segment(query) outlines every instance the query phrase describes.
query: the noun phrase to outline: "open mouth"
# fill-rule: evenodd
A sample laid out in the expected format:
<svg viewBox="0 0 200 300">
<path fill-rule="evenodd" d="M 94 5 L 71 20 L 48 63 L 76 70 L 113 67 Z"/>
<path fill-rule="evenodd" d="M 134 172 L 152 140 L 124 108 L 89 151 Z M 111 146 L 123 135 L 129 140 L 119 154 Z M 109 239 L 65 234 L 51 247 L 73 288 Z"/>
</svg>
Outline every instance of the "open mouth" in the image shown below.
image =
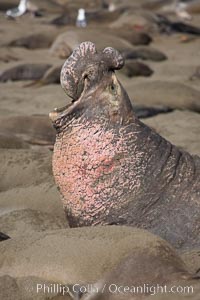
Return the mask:
<svg viewBox="0 0 200 300">
<path fill-rule="evenodd" d="M 54 110 L 53 111 L 49 113 L 49 118 L 50 118 L 52 122 L 54 122 L 59 119 L 71 113 L 74 108 L 77 104 L 79 101 L 80 103 L 80 98 L 76 100 L 72 100 L 72 102 L 65 106 L 60 108 L 54 108 Z"/>
</svg>

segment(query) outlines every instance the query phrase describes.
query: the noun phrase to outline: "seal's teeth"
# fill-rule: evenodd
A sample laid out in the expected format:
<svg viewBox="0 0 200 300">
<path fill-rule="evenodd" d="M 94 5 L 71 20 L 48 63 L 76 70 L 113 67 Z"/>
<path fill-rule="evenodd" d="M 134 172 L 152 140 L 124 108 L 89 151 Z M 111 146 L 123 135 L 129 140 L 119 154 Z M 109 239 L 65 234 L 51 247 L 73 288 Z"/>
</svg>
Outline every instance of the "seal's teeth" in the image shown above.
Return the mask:
<svg viewBox="0 0 200 300">
<path fill-rule="evenodd" d="M 54 109 L 54 111 L 49 113 L 49 117 L 53 123 L 57 118 L 58 116 L 58 114 Z"/>
</svg>

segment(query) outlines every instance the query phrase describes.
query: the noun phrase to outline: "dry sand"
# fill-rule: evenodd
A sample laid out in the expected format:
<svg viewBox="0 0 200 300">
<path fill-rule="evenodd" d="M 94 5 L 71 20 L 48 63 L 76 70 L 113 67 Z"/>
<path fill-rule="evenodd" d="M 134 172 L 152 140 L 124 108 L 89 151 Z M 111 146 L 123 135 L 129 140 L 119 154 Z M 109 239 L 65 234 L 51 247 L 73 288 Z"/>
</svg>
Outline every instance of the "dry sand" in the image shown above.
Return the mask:
<svg viewBox="0 0 200 300">
<path fill-rule="evenodd" d="M 48 284 L 52 282 L 69 283 L 95 281 L 102 277 L 105 271 L 109 270 L 137 245 L 147 242 L 148 238 L 159 239 L 148 233 L 129 228 L 114 227 L 107 229 L 84 228 L 75 230 L 67 229 L 68 225 L 62 207 L 59 194 L 54 183 L 51 167 L 52 148 L 54 140 L 54 133 L 47 115 L 55 107 L 65 106 L 69 99 L 62 90 L 59 84 L 29 85 L 33 80 L 0 83 L 0 207 L 0 231 L 9 235 L 11 239 L 0 243 L 0 298 L 5 300 L 58 299 L 71 299 L 69 295 L 64 298 L 55 293 L 49 296 L 26 288 L 40 282 Z M 133 50 L 140 46 L 131 45 L 129 41 L 117 36 L 117 28 L 124 30 L 145 30 L 154 39 L 150 46 L 143 46 L 148 51 L 149 47 L 160 51 L 168 57 L 165 61 L 140 60 L 153 70 L 153 74 L 148 77 L 139 76 L 130 78 L 119 72 L 118 76 L 130 96 L 132 103 L 150 107 L 167 107 L 175 111 L 145 119 L 144 122 L 153 128 L 172 143 L 191 153 L 200 155 L 200 78 L 192 76 L 200 65 L 200 38 L 178 33 L 170 34 L 159 34 L 149 15 L 152 11 L 130 10 L 105 25 L 93 22 L 89 25 L 90 31 L 79 34 L 72 25 L 57 27 L 48 23 L 67 10 L 79 8 L 80 1 L 32 1 L 34 4 L 43 9 L 43 17 L 34 18 L 28 14 L 16 20 L 12 20 L 4 18 L 4 10 L 0 11 L 0 74 L 10 68 L 26 63 L 49 64 L 53 66 L 62 65 L 65 59 L 60 57 L 60 48 L 49 49 L 51 45 L 61 33 L 69 40 L 66 54 L 83 39 L 99 42 L 98 48 L 114 45 L 122 50 Z M 181 254 L 189 270 L 194 273 L 200 268 L 199 249 L 195 249 L 191 252 Z M 0 2 L 0 9 L 7 9 L 17 4 L 18 0 L 10 0 Z M 8 45 L 12 42 L 22 38 L 19 42 L 26 46 L 31 44 L 31 49 Z M 96 1 L 96 7 L 89 1 L 85 1 L 91 13 L 100 6 L 100 1 Z M 168 299 L 175 300 L 182 299 L 182 296 L 166 295 L 165 298 L 155 297 L 155 299 Z M 200 25 L 200 14 L 194 14 L 192 24 Z M 183 296 L 183 299 L 199 299 L 198 292 L 192 297 Z M 139 7 L 138 1 L 124 1 L 129 4 Z M 117 6 L 121 6 L 120 1 L 115 1 Z M 116 30 L 116 36 L 110 33 Z M 128 25 L 130 29 L 122 29 Z"/>
</svg>

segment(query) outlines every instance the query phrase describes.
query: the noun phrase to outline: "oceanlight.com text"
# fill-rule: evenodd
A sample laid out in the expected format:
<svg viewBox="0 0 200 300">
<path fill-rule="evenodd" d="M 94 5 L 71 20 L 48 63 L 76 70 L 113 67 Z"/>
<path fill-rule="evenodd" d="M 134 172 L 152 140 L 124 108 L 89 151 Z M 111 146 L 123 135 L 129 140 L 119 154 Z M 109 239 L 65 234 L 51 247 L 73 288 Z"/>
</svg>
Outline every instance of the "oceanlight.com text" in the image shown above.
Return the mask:
<svg viewBox="0 0 200 300">
<path fill-rule="evenodd" d="M 88 293 L 92 293 L 96 294 L 101 293 L 105 293 L 103 292 L 114 294 L 147 294 L 151 295 L 172 293 L 170 294 L 193 294 L 194 290 L 193 286 L 185 286 L 177 285 L 170 286 L 164 285 L 162 286 L 158 284 L 156 285 L 145 284 L 138 286 L 130 285 L 132 286 L 124 285 L 119 285 L 114 283 L 101 285 L 90 284 L 84 285 L 78 283 L 70 286 L 66 285 L 58 284 L 40 284 L 38 283 L 36 287 L 37 289 L 37 293 L 59 293 L 63 295 L 70 293 L 76 294 L 83 293 L 81 294 Z"/>
</svg>

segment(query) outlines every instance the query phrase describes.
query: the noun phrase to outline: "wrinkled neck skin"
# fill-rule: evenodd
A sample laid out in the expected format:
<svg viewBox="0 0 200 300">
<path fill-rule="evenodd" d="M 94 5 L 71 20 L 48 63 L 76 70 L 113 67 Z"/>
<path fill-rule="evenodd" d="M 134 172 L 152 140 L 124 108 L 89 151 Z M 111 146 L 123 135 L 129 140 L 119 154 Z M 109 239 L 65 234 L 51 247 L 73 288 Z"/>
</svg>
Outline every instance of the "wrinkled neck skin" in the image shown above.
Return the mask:
<svg viewBox="0 0 200 300">
<path fill-rule="evenodd" d="M 56 182 L 62 195 L 63 203 L 71 227 L 104 224 L 124 224 L 138 226 L 145 228 L 152 228 L 152 231 L 158 232 L 157 226 L 161 228 L 161 237 L 165 226 L 159 223 L 161 211 L 171 213 L 174 203 L 180 197 L 183 201 L 183 205 L 187 206 L 188 194 L 183 194 L 185 189 L 192 184 L 195 174 L 195 167 L 192 157 L 188 154 L 184 154 L 140 121 L 134 114 L 130 101 L 125 91 L 122 89 L 120 96 L 124 100 L 115 107 L 115 103 L 111 108 L 95 104 L 95 99 L 104 99 L 103 91 L 94 87 L 87 95 L 83 93 L 82 98 L 76 107 L 72 108 L 70 114 L 61 116 L 54 124 L 57 130 L 57 135 L 53 160 L 53 170 Z M 95 105 L 87 105 L 90 101 Z M 155 209 L 159 205 L 160 211 Z M 173 222 L 168 215 L 169 222 Z M 163 221 L 167 222 L 164 216 Z"/>
</svg>

